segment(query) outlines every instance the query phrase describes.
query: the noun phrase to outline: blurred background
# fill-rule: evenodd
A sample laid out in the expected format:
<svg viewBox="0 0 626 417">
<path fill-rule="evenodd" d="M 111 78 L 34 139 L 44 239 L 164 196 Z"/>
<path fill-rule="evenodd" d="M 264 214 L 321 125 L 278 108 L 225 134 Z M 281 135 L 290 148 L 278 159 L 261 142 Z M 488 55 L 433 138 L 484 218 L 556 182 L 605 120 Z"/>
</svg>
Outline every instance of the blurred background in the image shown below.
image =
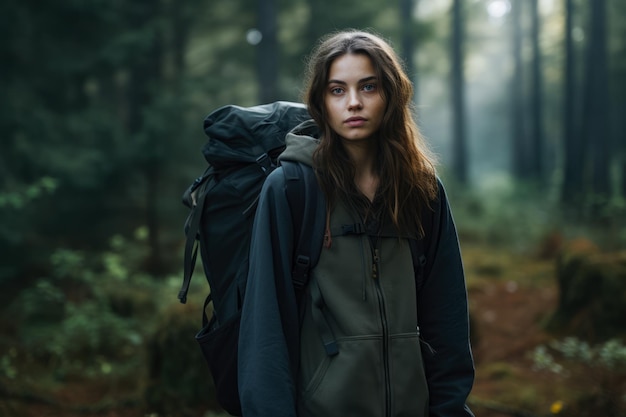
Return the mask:
<svg viewBox="0 0 626 417">
<path fill-rule="evenodd" d="M 626 2 L 619 0 L 336 0 L 231 0 L 227 1 L 171 0 L 59 0 L 47 2 L 3 0 L 0 7 L 0 416 L 220 416 L 213 398 L 211 380 L 193 336 L 200 327 L 201 305 L 209 287 L 197 271 L 187 305 L 179 305 L 177 295 L 182 278 L 183 225 L 188 211 L 181 203 L 182 192 L 206 167 L 200 150 L 206 139 L 201 122 L 210 111 L 227 104 L 247 106 L 279 100 L 300 101 L 305 58 L 320 36 L 341 28 L 371 29 L 389 40 L 399 52 L 416 87 L 415 106 L 419 126 L 439 158 L 439 173 L 447 187 L 460 236 L 467 277 L 477 378 L 469 404 L 479 416 L 626 416 L 626 93 Z"/>
</svg>

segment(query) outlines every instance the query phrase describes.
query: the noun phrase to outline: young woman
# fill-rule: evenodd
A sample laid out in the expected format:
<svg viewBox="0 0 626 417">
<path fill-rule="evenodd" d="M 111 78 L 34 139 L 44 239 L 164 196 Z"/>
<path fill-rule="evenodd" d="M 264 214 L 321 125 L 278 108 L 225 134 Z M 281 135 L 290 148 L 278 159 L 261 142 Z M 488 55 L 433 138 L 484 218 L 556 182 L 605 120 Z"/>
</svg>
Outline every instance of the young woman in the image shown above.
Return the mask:
<svg viewBox="0 0 626 417">
<path fill-rule="evenodd" d="M 310 57 L 305 101 L 313 120 L 302 124 L 287 136 L 287 148 L 280 158 L 312 165 L 326 201 L 326 222 L 322 252 L 312 272 L 304 299 L 297 305 L 291 280 L 293 245 L 290 211 L 284 194 L 284 176 L 273 172 L 264 185 L 256 216 L 250 256 L 250 271 L 241 321 L 239 352 L 239 390 L 244 417 L 418 416 L 473 416 L 465 404 L 475 376 L 469 340 L 467 295 L 456 230 L 443 189 L 411 114 L 412 86 L 392 48 L 380 38 L 367 32 L 345 31 L 324 38 Z M 425 248 L 425 265 L 417 266 L 410 242 L 420 240 Z"/>
</svg>

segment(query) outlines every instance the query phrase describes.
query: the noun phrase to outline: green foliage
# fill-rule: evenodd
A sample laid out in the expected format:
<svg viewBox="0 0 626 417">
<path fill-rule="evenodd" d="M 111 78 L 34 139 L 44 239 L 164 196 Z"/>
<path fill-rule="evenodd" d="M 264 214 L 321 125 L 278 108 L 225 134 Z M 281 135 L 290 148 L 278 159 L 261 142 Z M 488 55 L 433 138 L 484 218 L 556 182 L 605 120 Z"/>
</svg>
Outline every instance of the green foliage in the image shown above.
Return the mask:
<svg viewBox="0 0 626 417">
<path fill-rule="evenodd" d="M 626 346 L 619 339 L 612 339 L 596 346 L 591 346 L 586 342 L 573 337 L 569 337 L 559 341 L 555 341 L 549 344 L 550 348 L 561 355 L 566 360 L 580 363 L 592 367 L 602 367 L 609 371 L 618 372 L 622 372 L 626 371 Z M 544 345 L 537 348 L 533 355 L 536 359 L 535 364 L 538 369 L 548 369 L 556 373 L 564 373 L 566 368 L 562 366 L 551 369 L 556 362 Z"/>
<path fill-rule="evenodd" d="M 597 370 L 608 375 L 619 375 L 626 376 L 626 345 L 619 339 L 612 339 L 600 344 L 593 345 L 574 337 L 568 337 L 558 341 L 554 341 L 547 345 L 541 345 L 535 348 L 531 355 L 536 370 L 547 370 L 556 374 L 567 375 L 576 371 L 570 365 L 580 364 L 584 366 L 586 370 Z"/>
<path fill-rule="evenodd" d="M 615 416 L 622 415 L 626 410 L 626 397 L 624 393 L 626 389 L 626 345 L 620 339 L 612 339 L 600 344 L 592 346 L 586 342 L 573 337 L 569 337 L 562 340 L 539 346 L 530 354 L 536 371 L 548 371 L 563 376 L 566 381 L 587 381 L 592 383 L 585 383 L 576 403 L 572 405 L 574 411 L 582 414 L 571 415 L 598 415 Z"/>
<path fill-rule="evenodd" d="M 66 298 L 64 293 L 56 286 L 46 279 L 42 279 L 22 294 L 18 301 L 21 307 L 23 318 L 25 323 L 37 325 L 53 323 L 58 322 L 65 314 L 65 308 Z"/>
<path fill-rule="evenodd" d="M 539 345 L 532 353 L 532 357 L 535 368 L 539 370 L 547 370 L 554 373 L 559 374 L 563 373 L 564 367 L 560 364 L 556 362 L 554 358 L 549 352 L 547 347 L 543 345 Z"/>
<path fill-rule="evenodd" d="M 104 304 L 97 301 L 87 301 L 79 304 L 69 302 L 63 310 L 63 316 L 57 323 L 43 322 L 22 322 L 19 331 L 20 346 L 36 361 L 48 362 L 55 365 L 55 372 L 59 376 L 68 372 L 81 373 L 85 371 L 92 373 L 98 370 L 103 370 L 102 363 L 132 357 L 140 347 L 143 338 L 136 328 L 137 324 L 116 315 Z"/>
<path fill-rule="evenodd" d="M 127 234 L 144 221 L 146 209 L 159 213 L 181 203 L 168 190 L 182 190 L 186 181 L 193 176 L 186 167 L 195 137 L 190 132 L 200 130 L 204 109 L 192 111 L 196 125 L 187 122 L 189 91 L 197 91 L 199 86 L 190 84 L 178 55 L 184 57 L 187 35 L 197 17 L 198 1 L 188 1 L 183 5 L 145 1 L 128 3 L 116 0 L 91 2 L 61 1 L 35 7 L 33 3 L 10 0 L 0 6 L 1 25 L 0 56 L 3 62 L 0 79 L 3 94 L 0 101 L 0 182 L 0 238 L 9 244 L 0 259 L 0 280 L 16 280 L 42 267 L 50 253 L 58 246 L 86 249 L 103 249 L 111 231 Z M 171 230 L 174 226 L 167 222 L 149 225 Z M 35 200 L 45 206 L 31 205 Z M 157 196 L 148 200 L 148 192 Z"/>
<path fill-rule="evenodd" d="M 591 342 L 598 342 L 624 335 L 623 319 L 626 314 L 626 252 L 620 251 L 602 253 L 587 240 L 578 240 L 564 246 L 557 259 L 556 275 L 559 293 L 559 301 L 556 309 L 546 324 L 546 329 L 556 334 L 575 336 Z"/>
<path fill-rule="evenodd" d="M 146 228 L 139 228 L 131 241 L 117 234 L 110 240 L 110 249 L 97 256 L 76 250 L 59 249 L 50 256 L 50 277 L 40 279 L 32 286 L 23 291 L 9 307 L 8 311 L 14 319 L 15 340 L 1 342 L 17 347 L 31 357 L 29 361 L 53 366 L 57 377 L 70 373 L 81 373 L 94 376 L 111 373 L 115 362 L 135 362 L 142 358 L 143 345 L 155 327 L 150 319 L 158 310 L 157 300 L 162 290 L 158 282 L 140 272 L 146 249 Z M 12 361 L 9 349 L 5 356 L 0 356 L 0 367 L 6 375 L 20 375 L 19 367 Z"/>
<path fill-rule="evenodd" d="M 55 178 L 47 176 L 44 176 L 37 181 L 31 184 L 19 189 L 11 191 L 0 191 L 0 211 L 9 209 L 18 210 L 33 202 L 44 195 L 52 194 L 57 188 L 59 184 Z"/>
<path fill-rule="evenodd" d="M 217 409 L 212 393 L 214 389 L 208 370 L 197 343 L 192 337 L 198 330 L 199 323 L 198 316 L 200 305 L 183 305 L 172 305 L 155 319 L 157 329 L 149 342 L 150 367 L 149 372 L 149 385 L 146 391 L 146 400 L 150 408 L 160 411 L 166 415 L 184 414 L 183 410 L 200 405 L 211 405 Z"/>
<path fill-rule="evenodd" d="M 565 206 L 559 201 L 555 184 L 546 186 L 530 182 L 516 181 L 505 175 L 493 175 L 484 179 L 481 184 L 474 187 L 463 187 L 444 173 L 444 183 L 448 192 L 456 222 L 462 240 L 501 245 L 517 252 L 536 252 L 543 240 L 551 233 L 555 233 L 565 239 L 584 237 L 599 243 L 607 250 L 623 248 L 626 243 L 626 216 L 623 199 L 615 197 L 593 211 L 591 205 L 580 204 L 575 210 L 584 210 L 589 214 L 585 216 L 578 216 L 570 206 Z"/>
<path fill-rule="evenodd" d="M 44 176 L 30 183 L 25 183 L 21 181 L 14 181 L 10 183 L 5 179 L 5 185 L 0 190 L 0 243 L 4 244 L 4 250 L 0 252 L 0 284 L 13 276 L 19 268 L 19 252 L 15 248 L 21 246 L 27 239 L 25 231 L 29 229 L 29 223 L 38 206 L 45 204 L 53 197 L 60 184 L 58 179 L 50 176 Z M 36 257 L 29 257 L 31 262 L 35 261 Z"/>
<path fill-rule="evenodd" d="M 492 177 L 490 181 L 486 181 L 479 187 L 470 189 L 462 187 L 451 179 L 446 178 L 445 182 L 461 240 L 476 241 L 492 244 L 501 245 L 516 251 L 526 251 L 534 247 L 541 238 L 550 231 L 559 229 L 560 224 L 559 209 L 551 198 L 534 186 L 516 182 L 504 177 Z"/>
<path fill-rule="evenodd" d="M 0 377 L 4 377 L 10 379 L 15 379 L 18 375 L 16 363 L 17 357 L 17 349 L 13 348 L 7 352 L 0 357 Z"/>
<path fill-rule="evenodd" d="M 116 315 L 103 304 L 92 301 L 76 305 L 72 304 L 68 305 L 67 313 L 51 343 L 55 348 L 56 353 L 65 358 L 90 358 L 94 356 L 102 356 L 114 359 L 123 358 L 134 352 L 134 349 L 141 345 L 143 337 L 138 331 L 137 324 Z"/>
</svg>

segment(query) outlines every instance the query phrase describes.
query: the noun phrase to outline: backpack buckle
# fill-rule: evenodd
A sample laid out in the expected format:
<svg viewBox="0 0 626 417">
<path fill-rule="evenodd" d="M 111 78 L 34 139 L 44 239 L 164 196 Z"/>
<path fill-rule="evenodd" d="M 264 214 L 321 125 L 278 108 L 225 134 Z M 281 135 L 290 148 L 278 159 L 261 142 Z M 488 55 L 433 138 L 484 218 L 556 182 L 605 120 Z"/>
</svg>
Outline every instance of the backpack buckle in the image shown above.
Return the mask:
<svg viewBox="0 0 626 417">
<path fill-rule="evenodd" d="M 307 280 L 308 272 L 310 265 L 310 257 L 302 255 L 298 255 L 295 261 L 293 269 L 293 283 L 294 287 L 298 290 L 303 289 L 306 284 Z"/>
<path fill-rule="evenodd" d="M 256 162 L 260 167 L 263 172 L 267 175 L 269 172 L 271 168 L 271 161 L 269 156 L 267 153 L 263 153 L 263 154 L 256 158 Z"/>
<path fill-rule="evenodd" d="M 356 224 L 342 225 L 342 235 L 345 235 L 356 234 L 356 235 L 365 233 L 365 226 L 361 223 L 354 223 Z"/>
</svg>

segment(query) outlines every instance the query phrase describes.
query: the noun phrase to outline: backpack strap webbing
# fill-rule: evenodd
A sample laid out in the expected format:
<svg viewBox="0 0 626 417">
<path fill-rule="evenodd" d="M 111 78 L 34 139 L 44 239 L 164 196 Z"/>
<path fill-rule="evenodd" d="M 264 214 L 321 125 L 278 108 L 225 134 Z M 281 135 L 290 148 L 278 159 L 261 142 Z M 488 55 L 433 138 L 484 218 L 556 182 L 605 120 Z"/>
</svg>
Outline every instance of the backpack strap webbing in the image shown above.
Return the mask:
<svg viewBox="0 0 626 417">
<path fill-rule="evenodd" d="M 435 248 L 432 244 L 434 233 L 433 229 L 435 221 L 436 209 L 440 201 L 438 200 L 430 205 L 423 205 L 420 214 L 421 225 L 424 235 L 421 237 L 409 239 L 409 243 L 411 250 L 416 282 L 416 294 L 419 294 L 426 278 L 430 273 L 432 266 L 434 255 L 433 251 Z"/>
<path fill-rule="evenodd" d="M 308 282 L 310 269 L 315 266 L 320 256 L 323 240 L 325 203 L 314 172 L 312 168 L 301 163 L 286 161 L 280 161 L 285 177 L 285 192 L 291 212 L 295 243 L 293 261 L 292 279 L 298 305 L 300 304 Z"/>
<path fill-rule="evenodd" d="M 415 239 L 413 238 L 408 240 L 410 246 L 414 270 L 415 276 L 416 293 L 420 292 L 425 276 L 425 269 L 427 261 L 424 242 L 424 238 Z"/>
<path fill-rule="evenodd" d="M 184 194 L 183 201 L 191 206 L 191 210 L 186 227 L 186 239 L 184 255 L 184 264 L 183 281 L 181 289 L 179 292 L 178 297 L 181 303 L 186 304 L 187 296 L 196 261 L 199 242 L 197 238 L 207 193 L 206 189 L 209 183 L 208 179 L 212 174 L 208 168 L 203 176 L 197 178 L 189 189 Z"/>
</svg>

